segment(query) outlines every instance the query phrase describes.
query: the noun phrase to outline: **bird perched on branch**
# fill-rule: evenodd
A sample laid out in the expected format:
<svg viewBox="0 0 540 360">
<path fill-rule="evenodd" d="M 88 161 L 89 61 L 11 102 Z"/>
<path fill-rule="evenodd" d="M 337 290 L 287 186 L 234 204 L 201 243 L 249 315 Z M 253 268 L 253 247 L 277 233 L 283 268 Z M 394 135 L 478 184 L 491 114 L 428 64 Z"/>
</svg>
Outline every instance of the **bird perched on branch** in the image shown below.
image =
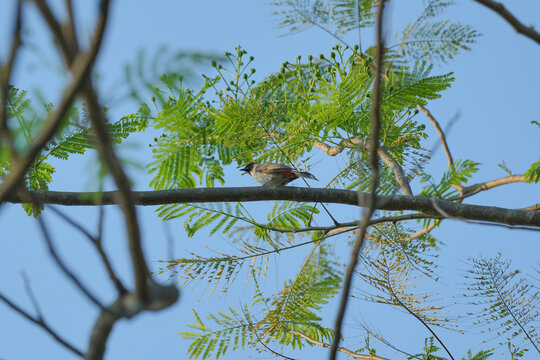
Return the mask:
<svg viewBox="0 0 540 360">
<path fill-rule="evenodd" d="M 258 164 L 254 163 L 250 163 L 240 170 L 249 173 L 256 181 L 264 186 L 284 186 L 290 182 L 300 177 L 318 180 L 315 176 L 308 172 L 300 172 L 288 166 L 280 164 L 272 163 Z"/>
</svg>

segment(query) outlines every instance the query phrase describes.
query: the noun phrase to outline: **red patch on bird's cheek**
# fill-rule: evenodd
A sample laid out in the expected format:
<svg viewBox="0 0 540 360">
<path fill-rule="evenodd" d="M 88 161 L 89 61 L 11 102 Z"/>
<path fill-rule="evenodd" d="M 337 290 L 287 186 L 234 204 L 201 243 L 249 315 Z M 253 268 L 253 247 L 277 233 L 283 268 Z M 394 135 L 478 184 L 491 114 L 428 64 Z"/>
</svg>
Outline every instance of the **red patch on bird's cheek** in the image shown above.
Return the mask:
<svg viewBox="0 0 540 360">
<path fill-rule="evenodd" d="M 290 179 L 295 179 L 299 177 L 297 175 L 293 173 L 288 171 L 284 171 L 282 174 L 287 178 Z"/>
</svg>

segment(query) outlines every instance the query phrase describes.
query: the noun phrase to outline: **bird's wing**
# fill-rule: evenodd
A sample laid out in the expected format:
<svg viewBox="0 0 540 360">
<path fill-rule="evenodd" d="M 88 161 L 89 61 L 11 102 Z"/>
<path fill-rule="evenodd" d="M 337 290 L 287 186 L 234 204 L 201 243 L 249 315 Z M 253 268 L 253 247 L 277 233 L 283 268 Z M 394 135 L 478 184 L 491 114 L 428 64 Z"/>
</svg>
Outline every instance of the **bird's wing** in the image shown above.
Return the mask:
<svg viewBox="0 0 540 360">
<path fill-rule="evenodd" d="M 280 173 L 286 171 L 290 172 L 294 170 L 290 167 L 285 165 L 272 163 L 266 163 L 264 164 L 260 164 L 257 169 L 258 171 L 269 174 Z"/>
</svg>

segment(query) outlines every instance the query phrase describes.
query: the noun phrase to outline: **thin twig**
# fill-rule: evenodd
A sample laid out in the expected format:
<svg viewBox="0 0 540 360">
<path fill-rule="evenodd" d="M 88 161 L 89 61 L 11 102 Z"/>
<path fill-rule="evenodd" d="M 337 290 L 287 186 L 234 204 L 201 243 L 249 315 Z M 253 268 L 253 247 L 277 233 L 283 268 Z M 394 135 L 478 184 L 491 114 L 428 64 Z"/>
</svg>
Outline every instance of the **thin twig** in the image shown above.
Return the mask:
<svg viewBox="0 0 540 360">
<path fill-rule="evenodd" d="M 337 225 L 325 226 L 311 226 L 303 228 L 294 229 L 290 229 L 268 228 L 268 230 L 284 233 L 296 233 L 312 231 L 322 231 L 326 233 L 332 230 L 349 227 L 357 227 L 360 221 L 358 220 L 345 223 L 338 223 Z M 396 222 L 417 219 L 422 219 L 433 218 L 437 219 L 441 218 L 435 215 L 420 213 L 413 213 L 415 214 L 410 214 L 394 216 L 382 217 L 375 219 L 369 220 L 368 225 L 373 225 L 385 222 Z"/>
<path fill-rule="evenodd" d="M 98 141 L 97 148 L 101 158 L 106 165 L 114 180 L 119 190 L 120 204 L 124 214 L 131 256 L 135 275 L 136 291 L 142 301 L 147 301 L 149 297 L 148 290 L 148 281 L 149 272 L 144 257 L 140 240 L 140 231 L 129 182 L 112 146 L 111 138 L 106 125 L 106 120 L 90 78 L 86 76 L 82 85 L 83 94 L 86 101 L 91 121 Z M 34 0 L 55 36 L 60 46 L 67 64 L 71 65 L 72 52 L 58 22 L 55 18 L 45 0 Z M 101 0 L 100 5 L 99 17 L 96 24 L 95 34 L 92 40 L 92 49 L 97 44 L 101 43 L 109 16 L 110 0 Z"/>
<path fill-rule="evenodd" d="M 390 284 L 388 288 L 390 292 L 393 297 L 401 306 L 403 308 L 410 314 L 420 322 L 423 326 L 427 328 L 430 333 L 434 336 L 439 343 L 444 349 L 450 357 L 453 360 L 454 360 L 454 358 L 448 349 L 442 341 L 437 335 L 433 329 L 429 325 L 407 306 L 404 304 L 394 291 L 391 285 L 392 285 L 392 280 L 391 282 L 388 278 L 387 280 L 387 284 Z"/>
<path fill-rule="evenodd" d="M 452 167 L 454 161 L 452 156 L 444 133 L 437 120 L 436 120 L 428 109 L 421 105 L 417 105 L 420 111 L 422 111 L 425 115 L 430 121 L 435 128 L 439 136 L 446 155 L 448 161 L 449 167 Z"/>
<path fill-rule="evenodd" d="M 404 239 L 405 242 L 410 241 L 419 237 L 426 234 L 430 233 L 440 222 L 441 221 L 435 221 L 426 228 L 423 228 L 419 230 L 410 236 Z"/>
<path fill-rule="evenodd" d="M 540 33 L 534 30 L 533 26 L 527 26 L 521 22 L 500 3 L 490 0 L 474 0 L 477 2 L 489 8 L 495 12 L 499 15 L 505 20 L 513 27 L 515 31 L 523 35 L 540 44 Z"/>
<path fill-rule="evenodd" d="M 66 38 L 69 43 L 69 45 L 75 52 L 79 52 L 79 45 L 75 23 L 74 13 L 72 0 L 64 0 L 65 4 L 66 10 L 68 17 L 66 28 L 64 32 Z"/>
<path fill-rule="evenodd" d="M 413 193 L 408 180 L 400 164 L 388 153 L 384 147 L 378 145 L 377 150 L 377 154 L 381 159 L 393 172 L 397 182 L 400 186 L 403 195 L 412 196 Z M 347 147 L 351 148 L 358 147 L 368 149 L 372 146 L 370 142 L 360 138 L 352 138 L 350 139 L 341 141 L 340 145 L 330 146 L 317 140 L 313 143 L 315 147 L 323 151 L 330 156 L 335 156 L 342 152 Z"/>
<path fill-rule="evenodd" d="M 29 168 L 44 147 L 54 135 L 59 127 L 63 119 L 65 114 L 83 83 L 83 81 L 87 76 L 100 48 L 103 32 L 101 31 L 96 34 L 90 51 L 86 53 L 80 52 L 73 61 L 70 68 L 74 79 L 64 92 L 61 100 L 55 111 L 48 116 L 41 131 L 34 139 L 31 147 L 24 156 L 19 159 L 14 165 L 13 169 L 3 183 L 0 189 L 0 203 L 4 202 L 7 196 L 13 193 L 14 189 L 18 186 Z"/>
<path fill-rule="evenodd" d="M 148 300 L 149 296 L 148 291 L 148 287 L 149 271 L 144 257 L 144 253 L 142 249 L 140 231 L 131 186 L 119 160 L 114 151 L 110 134 L 107 128 L 105 117 L 99 105 L 97 97 L 90 82 L 88 82 L 84 91 L 92 124 L 96 131 L 96 135 L 99 143 L 98 150 L 101 158 L 105 163 L 113 178 L 118 188 L 119 198 L 124 215 L 132 262 L 135 275 L 136 291 L 143 302 Z"/>
<path fill-rule="evenodd" d="M 0 135 L 6 139 L 13 153 L 12 156 L 15 156 L 13 141 L 8 127 L 7 118 L 7 112 L 8 90 L 13 69 L 21 42 L 22 14 L 22 0 L 18 0 L 16 9 L 15 22 L 12 38 L 12 44 L 9 57 L 6 66 L 0 66 L 0 85 L 1 89 L 0 115 Z"/>
<path fill-rule="evenodd" d="M 272 349 L 263 342 L 259 337 L 256 330 L 252 332 L 256 337 L 258 341 L 262 346 L 273 354 L 279 357 L 290 360 L 297 360 L 297 359 L 289 357 L 278 352 Z"/>
<path fill-rule="evenodd" d="M 127 290 L 116 274 L 108 257 L 102 245 L 103 234 L 104 226 L 105 210 L 103 206 L 99 206 L 98 231 L 98 235 L 96 238 L 95 244 L 97 249 L 109 275 L 109 277 L 114 284 L 117 291 L 119 295 L 127 294 Z"/>
<path fill-rule="evenodd" d="M 34 2 L 38 8 L 40 12 L 54 36 L 56 44 L 58 45 L 63 54 L 66 61 L 66 65 L 70 68 L 75 58 L 75 49 L 70 47 L 70 44 L 66 38 L 64 32 L 60 23 L 56 19 L 53 13 L 46 0 L 34 0 Z M 77 39 L 74 36 L 73 39 Z"/>
<path fill-rule="evenodd" d="M 84 235 L 89 239 L 91 243 L 95 244 L 95 243 L 97 239 L 86 229 L 80 224 L 67 215 L 63 212 L 53 206 L 48 206 L 47 208 L 63 219 L 65 221 Z"/>
<path fill-rule="evenodd" d="M 111 174 L 118 188 L 120 197 L 121 207 L 124 213 L 125 222 L 136 285 L 135 292 L 142 302 L 146 302 L 150 300 L 149 287 L 149 271 L 144 256 L 141 243 L 141 236 L 130 183 L 117 156 L 113 148 L 111 137 L 108 130 L 106 120 L 90 78 L 88 78 L 83 89 L 88 108 L 90 119 L 95 130 L 98 141 L 98 151 L 102 160 L 106 165 L 108 170 Z M 110 0 L 102 0 L 100 6 L 100 15 L 96 31 L 100 33 L 104 31 L 108 18 Z"/>
<path fill-rule="evenodd" d="M 54 207 L 47 207 L 54 212 L 59 216 L 65 221 L 85 235 L 96 248 L 103 262 L 109 276 L 111 280 L 114 284 L 119 294 L 124 294 L 128 291 L 126 289 L 115 273 L 109 260 L 102 246 L 102 238 L 103 226 L 104 212 L 103 207 L 99 207 L 98 232 L 98 236 L 94 236 L 81 225 L 58 209 Z"/>
<path fill-rule="evenodd" d="M 40 308 L 36 298 L 33 293 L 32 289 L 31 288 L 29 279 L 25 272 L 22 272 L 21 275 L 23 279 L 25 290 L 36 312 L 38 321 L 39 320 L 43 320 L 43 316 Z"/>
<path fill-rule="evenodd" d="M 105 306 L 88 290 L 74 274 L 64 263 L 60 258 L 56 251 L 47 227 L 40 214 L 37 219 L 39 224 L 45 241 L 50 254 L 58 266 L 64 273 L 76 286 L 83 293 L 97 306 L 104 311 Z"/>
<path fill-rule="evenodd" d="M 50 327 L 47 323 L 43 318 L 37 318 L 31 315 L 2 294 L 0 292 L 0 300 L 2 301 L 13 310 L 32 322 L 44 329 L 48 333 L 59 343 L 74 353 L 82 358 L 86 358 L 85 357 L 84 353 L 68 342 L 57 333 L 53 330 Z"/>
<path fill-rule="evenodd" d="M 342 347 L 338 347 L 337 350 L 357 359 L 376 360 L 390 360 L 380 356 L 375 355 L 371 355 L 359 354 L 348 349 Z M 290 333 L 299 336 L 303 338 L 309 342 L 316 345 L 331 349 L 332 345 L 316 340 L 300 332 L 296 331 L 290 331 Z"/>
<path fill-rule="evenodd" d="M 451 199 L 452 200 L 463 199 L 474 195 L 482 191 L 488 190 L 499 186 L 508 184 L 512 183 L 521 182 L 528 183 L 524 175 L 511 175 L 497 179 L 475 184 L 470 186 L 464 187 L 462 191 L 463 195 L 459 198 Z"/>
<path fill-rule="evenodd" d="M 341 337 L 341 332 L 343 321 L 349 298 L 349 294 L 355 269 L 358 262 L 358 257 L 364 242 L 369 220 L 375 211 L 376 199 L 376 192 L 379 174 L 377 149 L 379 143 L 380 121 L 380 102 L 381 72 L 377 70 L 373 90 L 373 104 L 371 128 L 370 154 L 371 172 L 372 170 L 371 183 L 371 193 L 368 200 L 368 208 L 364 210 L 363 217 L 360 227 L 360 234 L 357 238 L 353 247 L 350 262 L 346 274 L 343 286 L 343 290 L 336 321 L 330 356 L 330 360 L 335 360 L 337 355 L 337 350 Z M 385 0 L 379 0 L 378 8 L 376 18 L 376 40 L 377 46 L 375 60 L 378 69 L 382 69 L 384 43 L 383 40 L 383 17 Z"/>
</svg>

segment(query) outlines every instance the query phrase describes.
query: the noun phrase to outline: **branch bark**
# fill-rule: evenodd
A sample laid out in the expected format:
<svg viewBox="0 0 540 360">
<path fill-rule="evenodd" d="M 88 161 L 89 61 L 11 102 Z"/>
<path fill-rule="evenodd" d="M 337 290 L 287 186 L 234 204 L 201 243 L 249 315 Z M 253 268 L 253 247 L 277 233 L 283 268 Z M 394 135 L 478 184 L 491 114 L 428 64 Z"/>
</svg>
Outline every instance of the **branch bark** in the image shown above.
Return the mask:
<svg viewBox="0 0 540 360">
<path fill-rule="evenodd" d="M 513 27 L 515 31 L 529 38 L 539 44 L 540 44 L 540 33 L 536 32 L 533 27 L 525 25 L 520 21 L 511 13 L 500 3 L 495 1 L 489 0 L 474 0 L 477 2 L 494 11 L 505 20 Z"/>
<path fill-rule="evenodd" d="M 521 182 L 528 183 L 524 175 L 512 175 L 510 176 L 504 177 L 497 179 L 485 182 L 475 184 L 467 187 L 463 187 L 462 191 L 463 195 L 459 198 L 461 199 L 472 196 L 482 191 L 488 190 L 499 186 L 517 182 Z"/>
<path fill-rule="evenodd" d="M 379 146 L 377 149 L 377 154 L 381 159 L 394 173 L 394 175 L 402 191 L 403 195 L 412 196 L 413 193 L 408 180 L 400 164 L 388 153 L 384 147 Z M 315 147 L 323 151 L 330 156 L 335 156 L 342 152 L 347 147 L 353 148 L 360 147 L 366 149 L 370 149 L 370 142 L 367 141 L 361 138 L 353 138 L 348 141 L 343 140 L 340 145 L 330 146 L 317 140 L 313 143 Z"/>
<path fill-rule="evenodd" d="M 448 161 L 449 166 L 450 168 L 453 164 L 453 158 L 450 151 L 445 135 L 437 120 L 436 120 L 428 109 L 421 105 L 418 105 L 419 110 L 423 112 L 425 115 L 430 121 L 435 128 L 437 132 L 438 133 Z"/>
<path fill-rule="evenodd" d="M 0 204 L 4 201 L 6 196 L 14 190 L 20 183 L 29 168 L 44 147 L 56 132 L 67 110 L 73 101 L 76 94 L 82 86 L 84 79 L 88 76 L 91 67 L 99 51 L 101 44 L 103 35 L 103 31 L 99 31 L 94 39 L 91 49 L 88 53 L 79 52 L 70 67 L 73 77 L 71 84 L 66 89 L 58 106 L 45 122 L 44 127 L 34 140 L 32 146 L 25 155 L 14 164 L 14 167 L 9 176 L 2 185 L 0 189 Z"/>
<path fill-rule="evenodd" d="M 364 209 L 362 220 L 359 225 L 359 234 L 354 244 L 351 254 L 351 259 L 345 275 L 340 303 L 334 328 L 334 336 L 331 347 L 330 359 L 335 360 L 337 356 L 337 352 L 341 338 L 343 321 L 349 300 L 349 295 L 352 284 L 353 276 L 357 265 L 360 252 L 363 246 L 369 225 L 369 221 L 376 209 L 377 190 L 379 174 L 378 158 L 379 136 L 381 126 L 380 113 L 381 96 L 380 92 L 381 88 L 381 71 L 377 71 L 373 87 L 372 119 L 371 120 L 371 143 L 369 147 L 369 156 L 371 168 L 371 187 L 369 196 L 367 209 Z M 377 45 L 375 57 L 376 65 L 378 69 L 382 69 L 384 48 L 383 29 L 383 19 L 385 0 L 379 0 L 376 19 L 376 41 Z M 408 187 L 409 193 L 413 194 Z"/>
<path fill-rule="evenodd" d="M 389 359 L 375 355 L 371 355 L 359 354 L 347 349 L 342 347 L 338 347 L 337 350 L 346 354 L 356 359 L 375 360 L 389 360 Z M 309 342 L 315 345 L 321 346 L 325 348 L 333 348 L 330 344 L 315 340 L 304 334 L 296 331 L 291 331 L 292 334 L 297 335 L 303 338 Z"/>
<path fill-rule="evenodd" d="M 233 202 L 247 202 L 281 200 L 307 202 L 322 202 L 367 207 L 369 194 L 347 190 L 318 188 L 306 188 L 284 187 L 280 188 L 260 187 L 223 187 L 221 188 L 200 188 L 153 191 L 133 191 L 134 204 L 146 206 L 180 203 Z M 374 208 L 381 210 L 400 211 L 417 211 L 437 216 L 441 215 L 437 209 L 441 209 L 454 219 L 490 222 L 516 226 L 525 226 L 540 227 L 540 212 L 536 211 L 467 204 L 463 204 L 441 199 L 424 197 L 395 195 L 387 196 L 377 195 Z M 29 196 L 37 203 L 73 206 L 104 205 L 119 205 L 118 192 L 112 191 L 99 193 L 95 192 L 66 192 L 44 191 L 28 191 Z M 22 203 L 21 199 L 14 193 L 6 200 L 12 203 Z"/>
<path fill-rule="evenodd" d="M 55 331 L 51 328 L 45 320 L 40 316 L 35 317 L 31 315 L 9 299 L 0 293 L 0 301 L 4 302 L 8 306 L 13 310 L 32 322 L 44 329 L 48 333 L 59 343 L 75 354 L 84 359 L 84 354 L 78 349 L 73 345 L 63 338 Z"/>
<path fill-rule="evenodd" d="M 88 360 L 102 360 L 105 352 L 106 344 L 113 327 L 118 320 L 122 318 L 130 318 L 145 310 L 158 311 L 168 307 L 175 303 L 178 299 L 179 293 L 178 289 L 173 285 L 164 286 L 149 282 L 148 286 L 149 299 L 145 302 L 141 302 L 140 298 L 136 292 L 131 292 L 119 297 L 115 302 L 106 309 L 102 310 L 95 324 L 92 329 L 90 340 L 89 348 L 85 358 Z"/>
</svg>

